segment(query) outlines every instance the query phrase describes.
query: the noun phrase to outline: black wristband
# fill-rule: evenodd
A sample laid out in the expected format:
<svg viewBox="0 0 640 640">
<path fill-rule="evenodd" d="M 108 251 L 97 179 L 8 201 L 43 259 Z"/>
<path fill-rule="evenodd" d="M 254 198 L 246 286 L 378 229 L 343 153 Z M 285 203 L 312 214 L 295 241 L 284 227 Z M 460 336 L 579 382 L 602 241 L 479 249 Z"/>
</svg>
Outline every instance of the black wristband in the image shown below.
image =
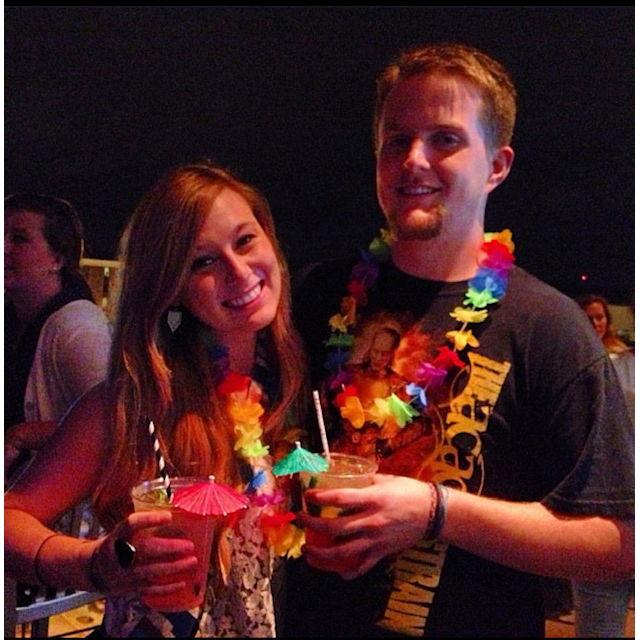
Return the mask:
<svg viewBox="0 0 640 640">
<path fill-rule="evenodd" d="M 437 512 L 440 495 L 437 490 L 435 483 L 429 481 L 428 485 L 431 495 L 431 501 L 428 520 L 424 536 L 424 539 L 429 540 L 434 539 L 433 533 L 435 524 L 437 519 Z"/>
<path fill-rule="evenodd" d="M 434 483 L 434 487 L 437 494 L 437 499 L 436 510 L 434 519 L 430 534 L 431 539 L 437 539 L 441 533 L 444 525 L 446 513 L 446 501 L 447 503 L 446 494 L 447 488 L 439 484 Z"/>
</svg>

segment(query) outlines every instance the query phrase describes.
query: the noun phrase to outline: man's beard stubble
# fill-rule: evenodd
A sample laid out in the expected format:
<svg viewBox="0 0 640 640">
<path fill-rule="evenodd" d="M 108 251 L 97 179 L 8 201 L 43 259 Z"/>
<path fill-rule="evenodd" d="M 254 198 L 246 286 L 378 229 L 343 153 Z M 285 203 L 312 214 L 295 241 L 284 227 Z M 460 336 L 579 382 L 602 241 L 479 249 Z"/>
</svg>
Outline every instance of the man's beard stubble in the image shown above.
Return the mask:
<svg viewBox="0 0 640 640">
<path fill-rule="evenodd" d="M 439 236 L 443 226 L 443 221 L 447 213 L 446 207 L 442 203 L 437 203 L 427 210 L 418 220 L 413 223 L 405 221 L 398 224 L 397 216 L 392 214 L 388 219 L 391 232 L 396 240 L 430 240 Z"/>
</svg>

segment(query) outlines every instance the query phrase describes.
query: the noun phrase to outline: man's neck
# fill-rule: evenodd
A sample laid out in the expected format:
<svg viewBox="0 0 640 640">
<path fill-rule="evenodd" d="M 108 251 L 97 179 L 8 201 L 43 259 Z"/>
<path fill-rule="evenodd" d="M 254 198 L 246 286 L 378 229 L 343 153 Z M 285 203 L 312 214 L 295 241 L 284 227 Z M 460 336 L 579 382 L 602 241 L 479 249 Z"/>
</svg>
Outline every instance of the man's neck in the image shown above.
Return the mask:
<svg viewBox="0 0 640 640">
<path fill-rule="evenodd" d="M 481 232 L 477 237 L 465 238 L 460 241 L 446 239 L 439 237 L 428 240 L 395 240 L 392 246 L 392 260 L 394 265 L 403 272 L 419 278 L 449 282 L 456 282 L 466 280 L 474 276 L 478 268 L 479 252 L 483 239 Z"/>
</svg>

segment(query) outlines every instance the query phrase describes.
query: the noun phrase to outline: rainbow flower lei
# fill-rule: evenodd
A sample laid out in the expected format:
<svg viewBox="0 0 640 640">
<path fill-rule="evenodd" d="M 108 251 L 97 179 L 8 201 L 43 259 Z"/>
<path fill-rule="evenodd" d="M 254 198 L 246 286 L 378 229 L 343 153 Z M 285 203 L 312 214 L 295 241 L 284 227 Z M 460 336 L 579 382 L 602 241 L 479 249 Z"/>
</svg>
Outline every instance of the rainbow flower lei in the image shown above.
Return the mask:
<svg viewBox="0 0 640 640">
<path fill-rule="evenodd" d="M 325 362 L 325 368 L 330 371 L 329 388 L 335 391 L 341 390 L 333 400 L 343 418 L 349 421 L 354 428 L 360 429 L 367 420 L 381 427 L 391 418 L 402 428 L 428 406 L 427 390 L 442 385 L 451 370 L 466 366 L 458 354 L 469 348 L 478 348 L 479 341 L 469 326 L 484 322 L 488 316 L 488 307 L 500 301 L 506 293 L 509 273 L 514 265 L 514 246 L 511 231 L 506 229 L 498 233 L 486 233 L 480 249 L 483 253 L 477 272 L 469 281 L 469 285 L 461 306 L 456 306 L 449 314 L 460 323 L 457 329 L 447 332 L 446 337 L 453 347 L 442 346 L 433 360 L 419 362 L 403 374 L 411 382 L 404 387 L 410 402 L 406 402 L 393 393 L 385 398 L 376 398 L 371 406 L 364 408 L 355 386 L 351 385 L 352 373 L 343 366 L 349 361 L 355 340 L 352 330 L 357 321 L 357 311 L 368 304 L 367 294 L 375 285 L 379 276 L 381 263 L 389 260 L 392 237 L 388 230 L 381 229 L 380 234 L 369 246 L 369 250 L 361 252 L 361 260 L 353 267 L 347 287 L 349 295 L 342 299 L 340 312 L 328 319 L 331 333 L 325 344 L 331 349 Z M 417 340 L 417 336 L 409 334 L 408 340 Z"/>
<path fill-rule="evenodd" d="M 261 509 L 259 524 L 263 532 L 265 539 L 277 555 L 295 558 L 301 556 L 301 548 L 304 543 L 304 532 L 293 524 L 296 515 L 283 509 L 285 498 L 283 491 L 277 488 L 268 459 L 269 447 L 262 443 L 262 419 L 264 409 L 261 403 L 262 393 L 260 386 L 249 377 L 232 372 L 228 372 L 217 386 L 217 393 L 225 400 L 225 408 L 234 425 L 236 440 L 234 446 L 236 453 L 247 462 L 252 471 L 252 478 L 244 488 L 244 492 L 250 500 L 252 505 Z"/>
</svg>

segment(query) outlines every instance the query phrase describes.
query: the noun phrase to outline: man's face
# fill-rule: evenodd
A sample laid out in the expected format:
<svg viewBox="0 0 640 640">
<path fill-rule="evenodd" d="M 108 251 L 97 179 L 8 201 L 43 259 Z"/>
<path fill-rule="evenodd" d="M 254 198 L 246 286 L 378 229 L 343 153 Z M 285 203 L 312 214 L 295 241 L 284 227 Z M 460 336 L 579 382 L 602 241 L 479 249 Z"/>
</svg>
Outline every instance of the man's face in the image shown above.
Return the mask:
<svg viewBox="0 0 640 640">
<path fill-rule="evenodd" d="M 394 340 L 392 336 L 386 333 L 380 332 L 374 338 L 369 354 L 370 366 L 373 371 L 380 372 L 384 371 L 387 366 L 390 362 L 393 355 L 394 344 Z"/>
<path fill-rule="evenodd" d="M 377 149 L 377 196 L 391 229 L 398 240 L 429 239 L 444 234 L 448 237 L 468 235 L 470 224 L 483 226 L 484 210 L 488 193 L 499 183 L 492 179 L 495 170 L 493 154 L 487 147 L 479 117 L 482 101 L 476 88 L 463 78 L 419 75 L 404 80 L 390 92 L 384 105 L 379 127 Z"/>
</svg>

